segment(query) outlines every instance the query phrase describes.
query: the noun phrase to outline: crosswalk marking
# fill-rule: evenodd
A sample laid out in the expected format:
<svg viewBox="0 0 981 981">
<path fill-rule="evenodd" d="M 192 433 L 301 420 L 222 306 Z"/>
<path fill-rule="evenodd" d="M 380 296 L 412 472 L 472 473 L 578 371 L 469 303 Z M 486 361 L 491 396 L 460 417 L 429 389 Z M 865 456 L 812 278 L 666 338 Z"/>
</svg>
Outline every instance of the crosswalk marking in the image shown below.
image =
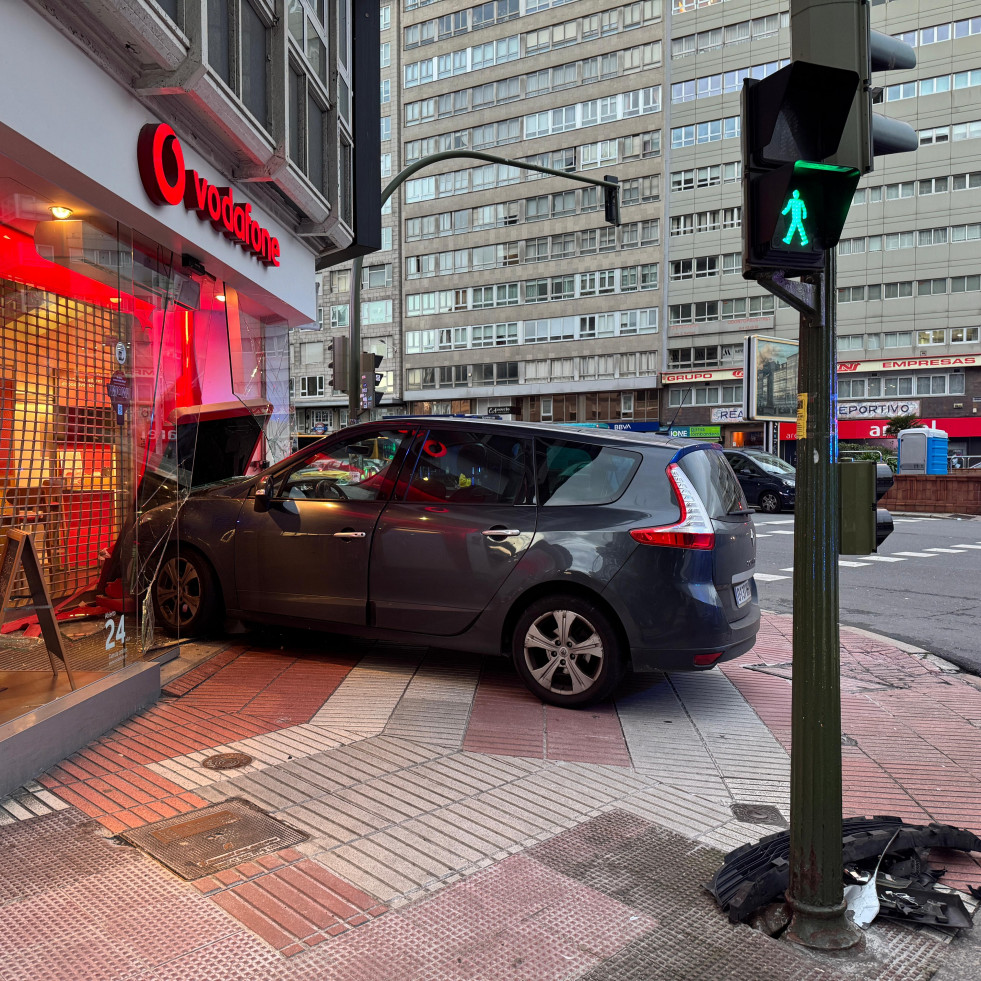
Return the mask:
<svg viewBox="0 0 981 981">
<path fill-rule="evenodd" d="M 769 534 L 778 535 L 793 535 L 796 533 L 792 530 L 776 529 Z"/>
<path fill-rule="evenodd" d="M 898 551 L 893 555 L 913 557 L 939 557 L 936 553 L 928 552 Z"/>
<path fill-rule="evenodd" d="M 905 561 L 905 558 L 901 558 L 893 556 L 887 556 L 874 554 L 872 555 L 868 555 L 864 557 L 866 561 L 881 562 L 900 562 Z"/>
<path fill-rule="evenodd" d="M 763 521 L 757 521 L 757 524 L 767 525 L 782 524 L 791 524 L 794 522 L 794 518 L 789 518 L 785 519 L 775 519 Z"/>
<path fill-rule="evenodd" d="M 794 572 L 794 568 L 792 567 L 788 567 L 790 568 L 785 568 L 780 570 L 780 571 L 793 573 Z"/>
<path fill-rule="evenodd" d="M 969 544 L 966 543 L 962 544 L 958 544 L 952 547 L 959 549 L 969 549 L 973 550 L 976 549 L 981 550 L 981 544 Z"/>
<path fill-rule="evenodd" d="M 963 554 L 958 548 L 938 547 L 928 547 L 927 551 L 934 553 L 959 554 Z"/>
<path fill-rule="evenodd" d="M 791 578 L 787 576 L 773 574 L 755 573 L 754 578 L 763 582 L 767 582 L 781 580 Z"/>
<path fill-rule="evenodd" d="M 854 568 L 863 567 L 868 564 L 865 562 L 859 562 L 848 560 L 843 559 L 839 557 L 839 566 Z"/>
</svg>

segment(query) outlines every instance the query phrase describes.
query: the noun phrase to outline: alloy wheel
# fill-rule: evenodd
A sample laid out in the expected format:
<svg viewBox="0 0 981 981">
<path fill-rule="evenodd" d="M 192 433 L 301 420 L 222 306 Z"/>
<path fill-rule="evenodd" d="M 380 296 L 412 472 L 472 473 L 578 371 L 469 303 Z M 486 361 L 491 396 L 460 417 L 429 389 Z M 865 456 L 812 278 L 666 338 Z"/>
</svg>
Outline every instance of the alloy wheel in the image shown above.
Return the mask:
<svg viewBox="0 0 981 981">
<path fill-rule="evenodd" d="M 535 682 L 544 689 L 558 695 L 581 695 L 597 684 L 604 661 L 605 651 L 602 639 L 594 625 L 581 614 L 571 610 L 561 609 L 546 612 L 534 620 L 526 631 L 523 647 L 523 657 L 528 670 Z"/>
</svg>

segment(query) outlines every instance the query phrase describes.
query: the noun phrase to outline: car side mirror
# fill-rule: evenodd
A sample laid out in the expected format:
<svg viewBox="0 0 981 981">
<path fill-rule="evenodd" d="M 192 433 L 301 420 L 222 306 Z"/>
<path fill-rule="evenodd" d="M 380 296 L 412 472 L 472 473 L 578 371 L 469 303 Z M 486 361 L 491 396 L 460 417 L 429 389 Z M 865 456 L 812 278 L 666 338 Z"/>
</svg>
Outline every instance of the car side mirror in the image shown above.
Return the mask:
<svg viewBox="0 0 981 981">
<path fill-rule="evenodd" d="M 262 475 L 256 484 L 254 492 L 254 509 L 258 512 L 262 512 L 268 510 L 271 498 L 272 490 L 272 479 L 270 475 Z"/>
</svg>

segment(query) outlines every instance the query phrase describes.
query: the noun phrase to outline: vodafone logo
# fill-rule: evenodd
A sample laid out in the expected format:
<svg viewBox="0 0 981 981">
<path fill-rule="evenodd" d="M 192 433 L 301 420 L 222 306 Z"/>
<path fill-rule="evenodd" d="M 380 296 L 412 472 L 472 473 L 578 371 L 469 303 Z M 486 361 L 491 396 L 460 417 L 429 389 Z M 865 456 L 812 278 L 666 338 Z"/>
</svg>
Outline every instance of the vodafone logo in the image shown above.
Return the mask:
<svg viewBox="0 0 981 981">
<path fill-rule="evenodd" d="M 251 204 L 235 203 L 232 188 L 216 186 L 193 170 L 186 169 L 182 147 L 172 128 L 167 124 L 151 124 L 143 126 L 138 139 L 137 155 L 141 180 L 150 200 L 158 206 L 184 204 L 185 209 L 195 211 L 202 220 L 208 221 L 222 234 L 232 239 L 266 265 L 279 266 L 280 243 L 251 216 Z"/>
</svg>

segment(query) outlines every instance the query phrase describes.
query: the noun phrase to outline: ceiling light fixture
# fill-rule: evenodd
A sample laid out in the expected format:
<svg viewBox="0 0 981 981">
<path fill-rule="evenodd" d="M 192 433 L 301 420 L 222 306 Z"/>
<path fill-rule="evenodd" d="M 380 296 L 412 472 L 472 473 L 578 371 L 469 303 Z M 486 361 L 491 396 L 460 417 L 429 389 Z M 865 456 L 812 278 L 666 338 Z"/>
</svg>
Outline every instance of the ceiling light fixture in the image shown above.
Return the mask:
<svg viewBox="0 0 981 981">
<path fill-rule="evenodd" d="M 52 206 L 48 209 L 54 218 L 58 220 L 64 220 L 69 218 L 73 213 L 72 209 L 61 206 Z"/>
</svg>

